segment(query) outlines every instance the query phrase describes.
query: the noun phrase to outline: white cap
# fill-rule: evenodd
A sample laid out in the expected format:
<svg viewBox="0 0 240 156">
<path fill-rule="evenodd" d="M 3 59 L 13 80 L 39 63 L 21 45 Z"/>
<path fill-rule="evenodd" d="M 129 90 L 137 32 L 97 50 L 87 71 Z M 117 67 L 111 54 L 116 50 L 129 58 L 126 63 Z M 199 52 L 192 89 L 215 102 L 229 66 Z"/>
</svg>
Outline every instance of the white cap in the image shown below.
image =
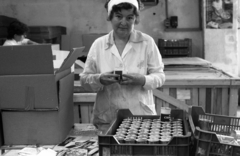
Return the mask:
<svg viewBox="0 0 240 156">
<path fill-rule="evenodd" d="M 112 7 L 115 5 L 117 5 L 121 3 L 129 3 L 133 5 L 137 8 L 138 11 L 139 9 L 138 1 L 136 0 L 110 0 L 108 4 L 108 16 L 109 16 L 112 10 Z"/>
</svg>

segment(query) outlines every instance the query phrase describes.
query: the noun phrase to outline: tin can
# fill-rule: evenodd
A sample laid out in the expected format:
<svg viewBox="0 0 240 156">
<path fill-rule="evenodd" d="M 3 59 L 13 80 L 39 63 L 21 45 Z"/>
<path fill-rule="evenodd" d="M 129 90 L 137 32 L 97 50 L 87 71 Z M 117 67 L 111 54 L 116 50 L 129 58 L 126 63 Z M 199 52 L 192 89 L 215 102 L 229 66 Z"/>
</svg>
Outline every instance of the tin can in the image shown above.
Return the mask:
<svg viewBox="0 0 240 156">
<path fill-rule="evenodd" d="M 127 133 L 127 131 L 120 131 L 116 132 L 116 135 L 126 135 Z"/>
<path fill-rule="evenodd" d="M 152 122 L 152 119 L 144 119 L 141 121 L 146 122 Z"/>
<path fill-rule="evenodd" d="M 148 136 L 150 134 L 147 132 L 139 132 L 138 135 L 141 136 L 141 135 Z"/>
<path fill-rule="evenodd" d="M 139 127 L 143 124 L 140 122 L 136 122 L 138 123 L 133 123 L 130 125 Z"/>
<path fill-rule="evenodd" d="M 167 123 L 162 123 L 161 126 L 164 127 L 171 127 L 171 123 L 169 122 Z"/>
<path fill-rule="evenodd" d="M 140 124 L 144 125 L 142 124 L 151 124 L 153 122 L 147 121 L 144 121 Z"/>
<path fill-rule="evenodd" d="M 162 137 L 159 141 L 161 142 L 159 143 L 165 144 L 169 143 L 169 142 L 171 138 L 169 137 Z"/>
<path fill-rule="evenodd" d="M 142 120 L 142 118 L 133 118 L 132 121 L 137 122 L 141 122 Z"/>
<path fill-rule="evenodd" d="M 142 125 L 141 126 L 147 125 L 145 126 L 150 126 L 152 124 L 149 122 L 144 122 L 140 124 Z"/>
<path fill-rule="evenodd" d="M 134 120 L 133 119 L 132 124 L 141 124 L 143 122 L 139 120 Z"/>
<path fill-rule="evenodd" d="M 171 129 L 164 129 L 160 131 L 162 132 L 160 133 L 171 133 Z"/>
<path fill-rule="evenodd" d="M 147 138 L 138 138 L 137 140 L 136 138 L 136 143 L 139 144 L 147 144 L 148 141 Z"/>
<path fill-rule="evenodd" d="M 168 107 L 161 107 L 161 121 L 170 121 L 170 119 L 171 109 Z"/>
<path fill-rule="evenodd" d="M 162 124 L 158 123 L 153 123 L 152 122 L 151 127 L 160 127 L 158 128 L 162 127 Z"/>
<path fill-rule="evenodd" d="M 148 133 L 149 131 L 149 129 L 139 129 L 139 133 L 143 132 L 144 133 Z"/>
<path fill-rule="evenodd" d="M 149 140 L 148 138 L 148 143 L 151 144 L 159 144 L 159 139 L 155 138 L 150 138 Z"/>
<path fill-rule="evenodd" d="M 178 125 L 174 124 L 173 123 L 172 128 L 181 128 L 184 127 L 180 124 L 176 124 Z"/>
<path fill-rule="evenodd" d="M 153 139 L 154 138 L 159 139 L 160 138 L 160 134 L 150 134 L 149 137 L 149 139 Z"/>
<path fill-rule="evenodd" d="M 157 127 L 153 127 L 149 130 L 152 131 L 160 131 L 162 129 Z"/>
<path fill-rule="evenodd" d="M 136 143 L 135 142 L 135 138 L 133 137 L 127 137 L 124 139 L 125 143 L 132 144 Z"/>
<path fill-rule="evenodd" d="M 124 143 L 125 141 L 124 142 L 124 137 L 119 135 L 115 135 L 115 137 L 120 143 Z"/>
<path fill-rule="evenodd" d="M 139 129 L 140 127 L 140 125 L 136 125 L 132 124 L 132 126 L 131 124 L 129 128 L 131 129 L 132 128 Z"/>
<path fill-rule="evenodd" d="M 182 125 L 182 122 L 180 122 L 174 121 L 176 122 L 172 122 L 172 125 Z"/>
<path fill-rule="evenodd" d="M 151 128 L 154 129 L 160 129 L 161 127 L 161 125 L 152 125 Z"/>
<path fill-rule="evenodd" d="M 124 134 L 116 134 L 113 136 L 117 136 L 125 138 L 126 135 Z"/>
<path fill-rule="evenodd" d="M 156 122 L 160 122 L 162 120 L 160 119 L 154 119 L 151 121 Z"/>
<path fill-rule="evenodd" d="M 138 128 L 143 129 L 150 129 L 150 124 L 148 125 L 142 125 Z"/>
<path fill-rule="evenodd" d="M 135 127 L 131 127 L 127 130 L 130 131 L 138 131 L 138 128 Z"/>
<path fill-rule="evenodd" d="M 119 131 L 127 131 L 127 129 L 123 127 L 119 127 L 116 131 L 118 132 Z"/>
<path fill-rule="evenodd" d="M 150 136 L 155 135 L 160 135 L 160 132 L 158 131 L 154 131 L 149 133 Z"/>
<path fill-rule="evenodd" d="M 175 136 L 183 136 L 182 132 L 174 132 L 170 135 Z"/>
<path fill-rule="evenodd" d="M 146 138 L 146 140 L 149 136 L 150 135 L 139 134 L 137 138 Z"/>
<path fill-rule="evenodd" d="M 160 136 L 164 138 L 165 137 L 171 137 L 171 133 L 167 132 L 165 133 L 160 133 Z"/>
<path fill-rule="evenodd" d="M 137 134 L 132 133 L 128 133 L 127 132 L 126 137 L 136 138 L 137 136 Z"/>
<path fill-rule="evenodd" d="M 124 124 L 122 124 L 118 127 L 121 128 L 125 128 L 125 129 L 129 128 L 130 125 Z"/>
<path fill-rule="evenodd" d="M 135 138 L 138 134 L 139 133 L 129 132 L 125 135 L 131 136 L 135 136 Z"/>
<path fill-rule="evenodd" d="M 124 118 L 122 122 L 128 122 L 128 123 L 132 122 L 132 119 L 130 118 L 125 118 L 125 120 Z"/>
<path fill-rule="evenodd" d="M 175 132 L 175 131 L 178 132 L 183 132 L 183 129 L 181 128 L 173 128 L 172 131 Z"/>
<path fill-rule="evenodd" d="M 173 119 L 172 122 L 175 123 L 182 123 L 182 119 L 178 118 L 179 119 Z"/>
<path fill-rule="evenodd" d="M 138 130 L 136 129 L 128 129 L 127 131 L 128 133 L 132 133 L 137 134 L 138 132 Z"/>
</svg>

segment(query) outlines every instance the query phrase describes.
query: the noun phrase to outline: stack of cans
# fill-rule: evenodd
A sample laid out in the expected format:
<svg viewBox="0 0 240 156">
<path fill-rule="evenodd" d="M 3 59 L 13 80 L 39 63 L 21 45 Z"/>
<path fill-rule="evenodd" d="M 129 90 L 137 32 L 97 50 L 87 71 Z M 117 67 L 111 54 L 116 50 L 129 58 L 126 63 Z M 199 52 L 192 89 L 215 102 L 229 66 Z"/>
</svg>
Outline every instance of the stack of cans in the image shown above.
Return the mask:
<svg viewBox="0 0 240 156">
<path fill-rule="evenodd" d="M 166 144 L 170 141 L 172 137 L 181 136 L 183 136 L 183 123 L 181 119 L 178 119 L 170 121 L 162 121 L 159 119 L 141 119 L 127 118 L 122 121 L 122 122 L 116 131 L 116 134 L 113 136 L 121 143 L 126 143 L 153 144 Z"/>
</svg>

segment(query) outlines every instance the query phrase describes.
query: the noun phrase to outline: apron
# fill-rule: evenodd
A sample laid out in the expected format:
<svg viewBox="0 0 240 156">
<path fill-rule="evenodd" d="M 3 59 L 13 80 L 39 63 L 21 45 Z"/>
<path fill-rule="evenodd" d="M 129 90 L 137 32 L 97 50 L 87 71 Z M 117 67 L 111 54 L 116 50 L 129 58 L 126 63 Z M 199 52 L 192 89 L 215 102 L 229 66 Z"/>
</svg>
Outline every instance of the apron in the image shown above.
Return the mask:
<svg viewBox="0 0 240 156">
<path fill-rule="evenodd" d="M 103 87 L 103 90 L 99 91 L 96 98 L 96 103 L 94 104 L 93 113 L 93 123 L 96 124 L 108 124 L 115 120 L 117 117 L 117 113 L 119 109 L 129 109 L 133 115 L 156 115 L 156 113 L 155 106 L 153 102 L 153 98 L 149 98 L 153 95 L 151 90 L 145 90 L 142 86 L 126 85 L 120 85 L 116 83 L 111 85 Z M 151 106 L 148 102 L 152 102 Z"/>
</svg>

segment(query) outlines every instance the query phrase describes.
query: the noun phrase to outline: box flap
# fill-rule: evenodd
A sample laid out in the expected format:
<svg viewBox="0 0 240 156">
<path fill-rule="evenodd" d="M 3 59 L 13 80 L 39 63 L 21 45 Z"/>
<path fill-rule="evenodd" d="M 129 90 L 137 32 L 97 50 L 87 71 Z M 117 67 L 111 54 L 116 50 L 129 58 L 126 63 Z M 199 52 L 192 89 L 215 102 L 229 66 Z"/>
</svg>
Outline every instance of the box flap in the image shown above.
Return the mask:
<svg viewBox="0 0 240 156">
<path fill-rule="evenodd" d="M 69 53 L 67 57 L 62 64 L 59 70 L 56 71 L 56 73 L 58 73 L 70 68 L 71 68 L 71 67 L 74 63 L 76 60 L 80 55 L 85 47 L 76 47 L 78 48 L 73 48 L 71 52 Z"/>
<path fill-rule="evenodd" d="M 62 50 L 58 50 L 52 49 L 52 52 L 53 56 L 56 56 L 52 59 L 57 60 L 62 60 L 62 61 L 66 59 L 70 52 L 71 51 Z"/>
<path fill-rule="evenodd" d="M 22 75 L 43 74 L 52 74 L 54 73 L 53 64 L 53 57 L 52 53 L 51 46 L 50 44 L 42 44 L 40 45 L 10 46 L 0 46 L 0 75 Z"/>
</svg>

